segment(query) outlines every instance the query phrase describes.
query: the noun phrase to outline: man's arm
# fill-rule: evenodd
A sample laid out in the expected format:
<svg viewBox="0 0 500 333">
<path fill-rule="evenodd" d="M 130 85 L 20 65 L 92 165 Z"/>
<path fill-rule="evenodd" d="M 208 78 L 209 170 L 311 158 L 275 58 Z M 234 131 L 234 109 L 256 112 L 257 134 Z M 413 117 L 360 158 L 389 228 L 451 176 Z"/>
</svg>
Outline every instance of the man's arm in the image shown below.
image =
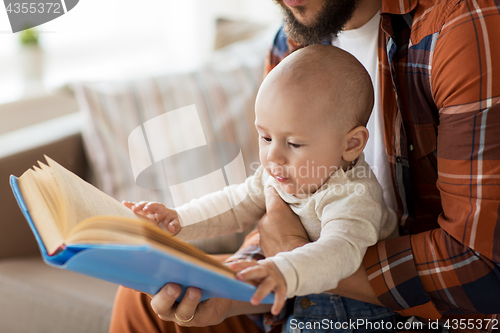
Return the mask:
<svg viewBox="0 0 500 333">
<path fill-rule="evenodd" d="M 497 45 L 500 31 L 500 16 L 494 1 L 438 2 L 432 11 L 420 10 L 418 20 L 414 19 L 412 39 L 413 58 L 408 58 L 407 68 L 398 63 L 399 75 L 411 75 L 421 86 L 430 87 L 426 92 L 400 89 L 401 94 L 415 94 L 405 97 L 414 117 L 428 116 L 418 112 L 419 101 L 425 100 L 431 105 L 436 104 L 437 110 L 435 116 L 440 118 L 436 130 L 437 138 L 437 187 L 443 211 L 437 220 L 440 228 L 383 242 L 369 249 L 365 257 L 365 265 L 368 277 L 379 299 L 383 304 L 404 314 L 435 318 L 445 314 L 488 313 L 500 313 L 498 298 L 500 291 L 500 222 L 499 218 L 500 198 L 500 106 L 500 49 Z M 434 22 L 432 34 L 419 41 L 423 27 L 428 28 Z M 412 180 L 412 186 L 433 186 L 433 184 L 421 184 Z M 406 130 L 411 129 L 411 119 L 405 119 Z M 442 11 L 441 15 L 435 16 L 436 8 Z M 427 156 L 422 156 L 423 160 L 435 160 Z M 412 177 L 418 173 L 414 167 Z"/>
</svg>

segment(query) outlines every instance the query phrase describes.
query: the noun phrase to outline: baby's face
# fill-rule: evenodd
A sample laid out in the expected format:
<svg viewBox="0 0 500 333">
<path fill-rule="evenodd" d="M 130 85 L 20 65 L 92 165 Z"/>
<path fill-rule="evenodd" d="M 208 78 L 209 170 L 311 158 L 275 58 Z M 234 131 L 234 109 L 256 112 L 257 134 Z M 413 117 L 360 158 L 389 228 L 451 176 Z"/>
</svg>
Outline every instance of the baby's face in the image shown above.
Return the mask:
<svg viewBox="0 0 500 333">
<path fill-rule="evenodd" d="M 297 197 L 304 197 L 313 193 L 327 180 L 329 176 L 339 168 L 346 167 L 348 163 L 342 158 L 345 142 L 345 137 L 349 129 L 342 131 L 336 130 L 335 121 L 331 114 L 334 110 L 329 110 L 327 105 L 319 98 L 315 98 L 314 93 L 302 91 L 295 89 L 280 89 L 278 85 L 272 85 L 261 86 L 256 102 L 256 127 L 259 134 L 260 161 L 268 173 L 279 182 L 284 191 Z"/>
</svg>

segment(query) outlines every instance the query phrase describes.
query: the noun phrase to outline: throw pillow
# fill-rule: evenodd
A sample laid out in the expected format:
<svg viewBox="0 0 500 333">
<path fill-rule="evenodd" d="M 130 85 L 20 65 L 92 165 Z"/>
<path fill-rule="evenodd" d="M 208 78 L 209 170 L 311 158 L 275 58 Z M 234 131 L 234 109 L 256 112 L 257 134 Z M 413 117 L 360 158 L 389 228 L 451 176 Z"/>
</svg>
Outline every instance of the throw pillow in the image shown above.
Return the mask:
<svg viewBox="0 0 500 333">
<path fill-rule="evenodd" d="M 237 144 L 241 149 L 248 176 L 253 173 L 251 166 L 252 162 L 258 162 L 258 137 L 254 125 L 254 103 L 256 94 L 262 79 L 264 57 L 273 35 L 273 31 L 267 31 L 252 39 L 233 44 L 215 53 L 207 63 L 197 70 L 186 73 L 180 73 L 126 82 L 106 82 L 74 83 L 73 87 L 82 112 L 86 115 L 82 131 L 86 150 L 93 172 L 94 182 L 100 189 L 119 200 L 142 201 L 159 201 L 171 206 L 171 200 L 162 188 L 166 188 L 167 181 L 161 172 L 152 175 L 151 182 L 157 185 L 155 190 L 141 188 L 134 182 L 128 150 L 128 136 L 133 130 L 147 121 L 167 112 L 193 104 L 196 106 L 207 142 L 228 142 Z M 243 240 L 245 233 L 241 233 L 204 240 L 193 241 L 193 244 L 210 253 L 230 253 L 235 251 Z"/>
</svg>

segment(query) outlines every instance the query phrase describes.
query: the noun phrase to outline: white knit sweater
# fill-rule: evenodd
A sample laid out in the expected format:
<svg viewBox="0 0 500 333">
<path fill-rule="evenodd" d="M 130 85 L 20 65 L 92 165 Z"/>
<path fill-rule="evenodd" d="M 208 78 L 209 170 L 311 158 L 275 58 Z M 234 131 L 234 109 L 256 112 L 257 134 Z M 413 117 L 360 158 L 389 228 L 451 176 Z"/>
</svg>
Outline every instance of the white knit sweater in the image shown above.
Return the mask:
<svg viewBox="0 0 500 333">
<path fill-rule="evenodd" d="M 283 191 L 279 183 L 265 171 L 262 166 L 242 184 L 232 185 L 177 208 L 182 228 L 177 237 L 187 240 L 212 237 L 233 232 L 241 231 L 264 215 L 265 211 L 265 189 L 271 186 L 275 188 L 281 197 L 299 217 L 312 242 L 288 252 L 283 252 L 266 259 L 274 262 L 285 278 L 287 286 L 287 297 L 317 293 L 336 287 L 339 281 L 353 274 L 360 266 L 366 249 L 380 240 L 395 237 L 397 233 L 397 218 L 395 212 L 386 206 L 381 188 L 362 154 L 358 159 L 355 166 L 346 172 L 341 169 L 336 172 L 314 193 L 306 198 L 297 198 Z"/>
</svg>

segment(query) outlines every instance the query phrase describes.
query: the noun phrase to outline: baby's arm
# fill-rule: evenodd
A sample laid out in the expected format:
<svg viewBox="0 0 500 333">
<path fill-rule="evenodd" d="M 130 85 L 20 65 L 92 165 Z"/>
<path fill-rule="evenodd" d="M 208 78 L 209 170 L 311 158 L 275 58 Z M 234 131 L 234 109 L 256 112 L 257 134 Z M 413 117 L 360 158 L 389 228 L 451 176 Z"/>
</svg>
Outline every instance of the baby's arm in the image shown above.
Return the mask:
<svg viewBox="0 0 500 333">
<path fill-rule="evenodd" d="M 388 210 L 379 191 L 372 190 L 368 183 L 365 193 L 359 195 L 355 194 L 349 195 L 324 205 L 317 205 L 321 207 L 318 215 L 321 221 L 322 227 L 319 239 L 289 252 L 282 252 L 273 257 L 267 258 L 262 262 L 272 261 L 277 267 L 285 278 L 287 289 L 287 297 L 317 293 L 336 288 L 339 281 L 353 274 L 360 266 L 367 248 L 377 242 L 382 235 L 397 228 L 397 219 L 393 211 Z"/>
<path fill-rule="evenodd" d="M 273 257 L 258 261 L 241 261 L 228 264 L 233 270 L 238 271 L 237 278 L 247 282 L 258 282 L 258 287 L 251 300 L 252 305 L 258 305 L 267 294 L 274 291 L 275 299 L 271 312 L 274 315 L 278 315 L 283 307 L 287 298 L 304 295 L 320 293 L 335 288 L 340 280 L 353 274 L 360 266 L 366 247 L 351 243 L 347 238 L 337 236 L 339 231 L 332 227 L 336 221 L 331 221 L 322 231 L 322 235 L 316 242 L 312 242 L 288 252 L 282 252 Z M 376 231 L 371 233 L 362 242 L 376 242 Z M 361 227 L 364 223 L 360 223 L 357 227 Z"/>
<path fill-rule="evenodd" d="M 253 176 L 247 178 L 245 182 L 241 184 L 227 186 L 222 190 L 208 194 L 176 208 L 182 228 L 177 236 L 184 240 L 190 240 L 206 238 L 218 236 L 235 232 L 240 232 L 244 230 L 263 216 L 265 212 L 265 197 L 263 189 L 265 177 L 261 166 Z"/>
<path fill-rule="evenodd" d="M 316 242 L 312 242 L 288 252 L 282 252 L 273 257 L 258 261 L 247 261 L 231 263 L 230 267 L 236 271 L 243 270 L 237 274 L 237 278 L 249 282 L 257 282 L 259 285 L 251 300 L 251 304 L 258 305 L 265 296 L 271 292 L 275 292 L 275 301 L 271 310 L 274 315 L 279 314 L 286 298 L 304 295 L 321 293 L 327 290 L 335 288 L 340 280 L 354 273 L 359 266 L 364 252 L 343 238 L 332 235 L 335 233 L 322 229 L 322 235 Z"/>
<path fill-rule="evenodd" d="M 194 199 L 187 203 L 178 207 L 174 210 L 157 203 L 138 202 L 140 203 L 123 202 L 126 206 L 155 222 L 166 230 L 175 234 L 183 240 L 190 240 L 214 237 L 234 232 L 241 232 L 248 226 L 262 217 L 265 212 L 265 201 L 263 181 L 267 178 L 261 166 L 253 176 L 247 178 L 245 182 L 241 184 L 227 186 L 222 190 L 205 195 L 198 199 Z"/>
<path fill-rule="evenodd" d="M 176 211 L 172 209 L 166 208 L 163 204 L 156 202 L 148 202 L 144 201 L 137 203 L 126 201 L 122 201 L 123 204 L 130 209 L 135 213 L 148 219 L 154 222 L 163 229 L 169 232 L 174 235 L 178 233 L 181 229 L 180 222 Z"/>
</svg>

